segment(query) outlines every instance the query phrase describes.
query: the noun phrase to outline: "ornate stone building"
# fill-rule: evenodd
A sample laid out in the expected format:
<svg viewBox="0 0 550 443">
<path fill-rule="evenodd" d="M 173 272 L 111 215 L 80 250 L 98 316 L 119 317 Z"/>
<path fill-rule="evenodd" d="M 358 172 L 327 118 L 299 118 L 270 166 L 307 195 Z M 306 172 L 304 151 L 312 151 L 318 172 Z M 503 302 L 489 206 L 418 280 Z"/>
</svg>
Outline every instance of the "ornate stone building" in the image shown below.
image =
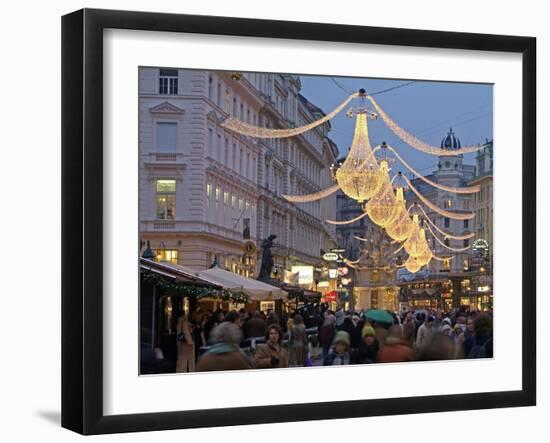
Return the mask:
<svg viewBox="0 0 550 443">
<path fill-rule="evenodd" d="M 329 168 L 339 152 L 328 136 L 330 124 L 326 123 L 304 134 L 290 139 L 260 140 L 226 131 L 220 124 L 229 115 L 252 124 L 275 128 L 284 128 L 303 125 L 322 116 L 323 112 L 300 94 L 300 79 L 289 75 L 154 68 L 143 68 L 139 72 L 139 208 L 141 251 L 149 239 L 158 259 L 204 270 L 216 260 L 219 265 L 239 274 L 257 276 L 259 251 L 246 258 L 243 253 L 243 242 L 248 239 L 259 245 L 262 239 L 271 234 L 278 235 L 273 249 L 276 269 L 282 271 L 293 263 L 317 265 L 320 261 L 319 251 L 335 245 L 335 230 L 324 223 L 324 218 L 335 218 L 335 197 L 298 206 L 285 201 L 280 195 L 314 192 L 326 187 L 330 180 Z"/>
</svg>

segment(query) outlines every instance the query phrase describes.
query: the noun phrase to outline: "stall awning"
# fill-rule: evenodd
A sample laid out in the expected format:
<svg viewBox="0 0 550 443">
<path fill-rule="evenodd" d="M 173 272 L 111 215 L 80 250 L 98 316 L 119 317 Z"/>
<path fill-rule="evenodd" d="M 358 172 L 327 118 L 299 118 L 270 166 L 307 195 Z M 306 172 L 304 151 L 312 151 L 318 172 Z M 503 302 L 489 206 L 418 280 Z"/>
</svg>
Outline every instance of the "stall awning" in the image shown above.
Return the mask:
<svg viewBox="0 0 550 443">
<path fill-rule="evenodd" d="M 252 300 L 256 301 L 279 300 L 286 300 L 288 296 L 287 292 L 279 288 L 257 280 L 252 279 L 227 271 L 216 266 L 203 271 L 198 271 L 196 275 L 205 280 L 221 286 L 234 292 L 241 292 L 245 294 Z"/>
<path fill-rule="evenodd" d="M 179 282 L 185 283 L 196 286 L 210 288 L 218 290 L 223 288 L 222 286 L 214 282 L 203 279 L 194 272 L 181 266 L 162 262 L 157 262 L 140 257 L 140 269 L 146 271 L 152 272 L 161 276 L 174 279 Z"/>
</svg>

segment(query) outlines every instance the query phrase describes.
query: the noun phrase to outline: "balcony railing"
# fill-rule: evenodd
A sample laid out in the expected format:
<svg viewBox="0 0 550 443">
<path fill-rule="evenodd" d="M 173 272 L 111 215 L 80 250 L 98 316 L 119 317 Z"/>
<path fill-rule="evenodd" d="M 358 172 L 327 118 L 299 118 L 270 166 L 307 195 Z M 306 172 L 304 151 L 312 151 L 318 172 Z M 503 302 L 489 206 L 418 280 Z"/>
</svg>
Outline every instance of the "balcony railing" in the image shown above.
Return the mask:
<svg viewBox="0 0 550 443">
<path fill-rule="evenodd" d="M 155 230 L 171 230 L 175 229 L 175 221 L 173 220 L 157 220 L 153 222 L 153 226 Z"/>
</svg>

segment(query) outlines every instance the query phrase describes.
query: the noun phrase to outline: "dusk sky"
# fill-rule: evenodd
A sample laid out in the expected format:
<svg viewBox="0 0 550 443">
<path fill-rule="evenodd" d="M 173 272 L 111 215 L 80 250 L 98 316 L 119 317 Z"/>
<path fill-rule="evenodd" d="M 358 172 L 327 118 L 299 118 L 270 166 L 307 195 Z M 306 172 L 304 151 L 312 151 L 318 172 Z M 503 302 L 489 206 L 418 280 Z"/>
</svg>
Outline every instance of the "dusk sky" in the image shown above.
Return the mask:
<svg viewBox="0 0 550 443">
<path fill-rule="evenodd" d="M 453 83 L 448 82 L 418 81 L 410 85 L 374 96 L 378 103 L 393 120 L 410 133 L 428 143 L 439 147 L 441 142 L 451 127 L 464 146 L 482 143 L 486 138 L 491 140 L 493 135 L 493 86 L 485 84 Z M 369 120 L 369 130 L 371 143 L 373 147 L 385 141 L 397 150 L 407 162 L 424 174 L 428 174 L 436 169 L 437 157 L 419 152 L 404 143 L 387 128 L 382 119 Z M 349 95 L 343 90 L 329 77 L 301 75 L 302 94 L 326 113 L 330 112 Z M 347 152 L 353 136 L 354 120 L 344 115 L 347 108 L 331 120 L 332 128 L 330 136 L 337 145 L 342 156 Z M 348 91 L 353 92 L 364 87 L 368 93 L 386 89 L 408 82 L 410 80 L 384 80 L 380 79 L 335 77 L 336 81 Z M 474 154 L 465 155 L 465 163 L 474 164 Z M 357 106 L 357 100 L 353 100 L 349 106 Z M 405 169 L 398 165 L 394 165 L 398 169 Z"/>
</svg>

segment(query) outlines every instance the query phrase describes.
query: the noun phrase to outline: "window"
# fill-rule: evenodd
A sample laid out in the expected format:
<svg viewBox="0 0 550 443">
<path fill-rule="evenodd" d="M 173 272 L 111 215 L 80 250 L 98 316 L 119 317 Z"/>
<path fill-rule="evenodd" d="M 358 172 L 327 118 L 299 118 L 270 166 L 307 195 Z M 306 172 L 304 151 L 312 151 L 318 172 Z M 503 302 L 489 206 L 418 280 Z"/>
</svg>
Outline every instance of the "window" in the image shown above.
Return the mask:
<svg viewBox="0 0 550 443">
<path fill-rule="evenodd" d="M 443 269 L 445 270 L 449 270 L 450 268 L 450 258 L 445 258 L 443 261 Z"/>
<path fill-rule="evenodd" d="M 226 206 L 228 205 L 229 197 L 229 193 L 226 191 L 224 191 L 224 205 Z"/>
<path fill-rule="evenodd" d="M 177 146 L 177 122 L 157 122 L 156 129 L 156 146 L 157 152 L 170 153 L 175 153 Z"/>
<path fill-rule="evenodd" d="M 216 207 L 218 207 L 218 204 L 220 200 L 221 193 L 221 189 L 220 187 L 216 187 L 215 190 L 215 195 Z"/>
<path fill-rule="evenodd" d="M 237 199 L 236 195 L 232 195 L 232 199 L 231 200 L 232 204 L 232 208 L 234 208 L 235 210 L 236 206 Z"/>
<path fill-rule="evenodd" d="M 239 199 L 239 210 L 242 210 L 243 208 L 243 200 L 241 199 Z"/>
<path fill-rule="evenodd" d="M 464 228 L 467 229 L 469 228 L 469 220 L 464 220 Z"/>
<path fill-rule="evenodd" d="M 174 264 L 178 264 L 178 250 L 165 249 L 161 249 L 156 251 L 155 252 L 156 260 L 159 262 L 166 262 Z"/>
<path fill-rule="evenodd" d="M 449 247 L 450 246 L 450 242 L 449 238 L 445 238 L 444 241 L 445 246 Z"/>
<path fill-rule="evenodd" d="M 469 210 L 470 208 L 470 200 L 464 200 L 463 203 L 463 209 L 465 210 Z"/>
<path fill-rule="evenodd" d="M 174 69 L 160 69 L 159 86 L 159 94 L 166 95 L 174 95 L 178 93 L 178 71 Z"/>
<path fill-rule="evenodd" d="M 176 185 L 176 181 L 163 179 L 161 180 L 157 180 L 156 185 L 157 216 L 157 219 L 162 220 L 173 220 L 175 217 L 175 207 Z"/>
<path fill-rule="evenodd" d="M 445 217 L 444 220 L 444 226 L 445 228 L 449 228 L 450 226 L 450 219 L 447 217 Z"/>
<path fill-rule="evenodd" d="M 447 198 L 444 202 L 444 208 L 446 208 L 447 209 L 452 207 L 452 200 L 448 199 Z"/>
<path fill-rule="evenodd" d="M 463 247 L 467 248 L 468 246 L 469 248 L 469 239 L 465 239 L 463 243 Z"/>
<path fill-rule="evenodd" d="M 212 91 L 213 85 L 213 80 L 211 76 L 209 76 L 208 91 L 208 96 L 209 100 L 212 100 L 213 96 L 213 89 Z"/>
<path fill-rule="evenodd" d="M 221 99 L 221 85 L 218 81 L 217 85 L 217 89 L 216 104 L 219 106 L 223 105 L 222 104 Z"/>
</svg>

